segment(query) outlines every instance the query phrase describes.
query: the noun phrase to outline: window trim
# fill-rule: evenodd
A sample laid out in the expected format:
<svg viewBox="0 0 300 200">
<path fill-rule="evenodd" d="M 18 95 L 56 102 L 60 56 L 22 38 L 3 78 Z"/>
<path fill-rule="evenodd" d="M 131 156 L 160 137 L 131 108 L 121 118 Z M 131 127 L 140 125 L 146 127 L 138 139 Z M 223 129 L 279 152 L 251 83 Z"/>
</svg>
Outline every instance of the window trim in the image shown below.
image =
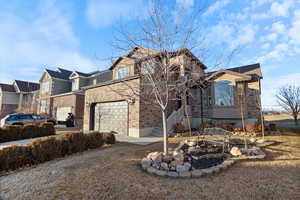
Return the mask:
<svg viewBox="0 0 300 200">
<path fill-rule="evenodd" d="M 119 67 L 118 68 L 116 74 L 116 78 L 119 79 L 125 78 L 129 76 L 129 71 L 127 66 L 121 66 Z M 124 76 L 120 77 L 120 76 L 119 72 L 120 74 L 120 70 L 124 70 L 122 69 L 126 70 L 126 72 L 126 76 L 125 74 L 124 75 L 122 74 Z M 124 74 L 125 72 L 121 72 Z"/>
<path fill-rule="evenodd" d="M 50 82 L 48 81 L 46 82 L 42 82 L 41 85 L 41 93 L 44 94 L 49 92 L 50 90 Z M 49 87 L 46 87 L 47 86 Z"/>
</svg>

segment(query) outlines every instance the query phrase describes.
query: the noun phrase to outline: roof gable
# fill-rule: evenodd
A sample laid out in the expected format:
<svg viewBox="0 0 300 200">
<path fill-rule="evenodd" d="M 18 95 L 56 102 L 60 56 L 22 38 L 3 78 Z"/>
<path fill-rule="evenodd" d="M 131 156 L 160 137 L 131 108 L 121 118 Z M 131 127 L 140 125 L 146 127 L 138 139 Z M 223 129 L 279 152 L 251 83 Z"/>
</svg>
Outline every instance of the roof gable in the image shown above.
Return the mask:
<svg viewBox="0 0 300 200">
<path fill-rule="evenodd" d="M 45 70 L 49 75 L 50 77 L 59 79 L 68 80 L 69 80 L 69 76 L 70 76 L 72 72 L 70 71 L 64 70 L 63 71 L 60 67 L 58 71 L 48 70 L 50 69 L 45 69 Z"/>
<path fill-rule="evenodd" d="M 217 71 L 213 73 L 212 73 L 208 76 L 206 78 L 207 81 L 216 79 L 217 78 L 223 75 L 224 74 L 230 74 L 240 78 L 236 80 L 251 80 L 252 77 L 248 75 L 232 71 L 228 70 L 220 70 L 218 71 Z"/>
<path fill-rule="evenodd" d="M 18 89 L 19 92 L 32 92 L 38 90 L 39 90 L 40 86 L 39 83 L 29 82 L 27 81 L 15 80 L 14 83 Z"/>
</svg>

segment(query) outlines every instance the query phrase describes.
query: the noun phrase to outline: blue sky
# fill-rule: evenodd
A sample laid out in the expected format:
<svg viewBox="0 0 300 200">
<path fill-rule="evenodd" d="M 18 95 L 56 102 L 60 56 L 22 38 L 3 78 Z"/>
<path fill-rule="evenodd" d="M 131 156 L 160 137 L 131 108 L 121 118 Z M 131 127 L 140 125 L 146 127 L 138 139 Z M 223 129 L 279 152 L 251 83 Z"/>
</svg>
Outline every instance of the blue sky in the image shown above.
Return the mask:
<svg viewBox="0 0 300 200">
<path fill-rule="evenodd" d="M 9 0 L 0 0 L 0 82 L 10 82 L 15 79 L 21 79 L 33 81 L 38 81 L 45 67 L 54 69 L 59 66 L 72 70 L 87 71 L 102 70 L 108 68 L 110 63 L 107 59 L 114 54 L 113 49 L 110 44 L 113 39 L 114 26 L 122 19 L 123 23 L 130 25 L 136 21 L 145 10 L 148 4 L 147 0 L 58 0 Z M 207 0 L 201 18 L 203 29 L 207 34 L 209 40 L 213 41 L 215 49 L 221 45 L 228 49 L 241 45 L 241 52 L 234 57 L 229 67 L 244 65 L 260 62 L 264 76 L 263 85 L 263 103 L 266 108 L 277 103 L 274 97 L 277 88 L 287 83 L 300 84 L 300 0 Z M 171 5 L 182 4 L 191 9 L 197 0 L 166 0 Z"/>
</svg>

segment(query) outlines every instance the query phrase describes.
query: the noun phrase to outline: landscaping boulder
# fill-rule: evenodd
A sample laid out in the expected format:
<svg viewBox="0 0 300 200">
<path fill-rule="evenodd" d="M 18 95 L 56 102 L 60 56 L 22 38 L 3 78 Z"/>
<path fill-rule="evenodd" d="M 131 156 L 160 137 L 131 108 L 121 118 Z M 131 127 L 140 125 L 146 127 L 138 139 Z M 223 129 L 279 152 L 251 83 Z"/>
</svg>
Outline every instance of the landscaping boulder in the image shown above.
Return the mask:
<svg viewBox="0 0 300 200">
<path fill-rule="evenodd" d="M 144 170 L 145 169 L 146 169 L 151 166 L 151 160 L 147 158 L 143 158 L 141 162 L 141 164 Z"/>
<path fill-rule="evenodd" d="M 234 156 L 238 156 L 242 155 L 242 153 L 238 147 L 234 147 L 230 150 L 230 154 Z"/>
<path fill-rule="evenodd" d="M 169 167 L 167 163 L 163 162 L 161 164 L 161 169 L 166 170 L 164 171 L 169 171 Z"/>
<path fill-rule="evenodd" d="M 149 159 L 150 159 L 155 162 L 161 162 L 162 160 L 162 156 L 164 155 L 160 152 L 151 152 L 153 153 L 149 153 L 147 157 Z"/>
</svg>

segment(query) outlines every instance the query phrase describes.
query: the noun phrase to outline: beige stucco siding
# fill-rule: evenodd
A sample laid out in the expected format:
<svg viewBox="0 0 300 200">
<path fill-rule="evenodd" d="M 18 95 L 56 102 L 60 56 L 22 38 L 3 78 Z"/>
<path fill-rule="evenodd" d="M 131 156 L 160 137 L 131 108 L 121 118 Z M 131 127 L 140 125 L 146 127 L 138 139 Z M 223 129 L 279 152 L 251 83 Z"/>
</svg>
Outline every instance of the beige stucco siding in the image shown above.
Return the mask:
<svg viewBox="0 0 300 200">
<path fill-rule="evenodd" d="M 128 76 L 133 76 L 135 74 L 134 67 L 134 60 L 133 60 L 129 58 L 123 58 L 122 60 L 118 62 L 112 71 L 113 71 L 113 79 L 118 79 L 117 74 L 120 67 L 127 67 L 128 72 Z"/>
</svg>

